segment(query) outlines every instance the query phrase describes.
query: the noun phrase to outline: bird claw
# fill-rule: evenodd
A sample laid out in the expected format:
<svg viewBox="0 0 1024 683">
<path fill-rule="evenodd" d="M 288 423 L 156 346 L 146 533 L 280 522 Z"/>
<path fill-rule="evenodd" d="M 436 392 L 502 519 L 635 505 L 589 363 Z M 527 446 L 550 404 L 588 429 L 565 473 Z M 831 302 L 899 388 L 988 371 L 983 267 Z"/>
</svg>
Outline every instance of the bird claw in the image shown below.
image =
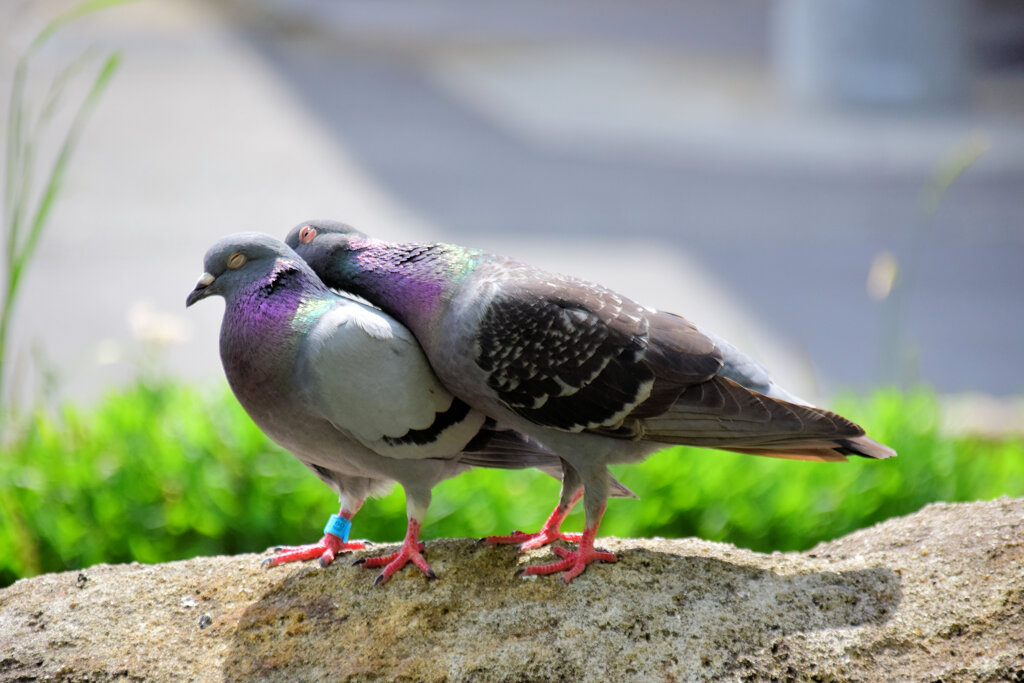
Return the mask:
<svg viewBox="0 0 1024 683">
<path fill-rule="evenodd" d="M 480 538 L 478 542 L 487 545 L 522 543 L 521 537 L 529 536 L 531 534 L 527 534 L 519 530 L 514 530 L 509 536 L 489 536 Z"/>
<path fill-rule="evenodd" d="M 502 544 L 516 544 L 518 551 L 523 552 L 541 547 L 560 540 L 572 543 L 579 543 L 582 535 L 578 533 L 562 533 L 555 527 L 545 525 L 540 531 L 532 533 L 527 533 L 517 530 L 508 536 L 498 536 L 486 537 L 480 540 L 487 545 Z"/>
<path fill-rule="evenodd" d="M 520 552 L 538 548 L 556 541 L 561 540 L 573 543 L 581 543 L 582 534 L 571 533 L 561 533 L 560 527 L 571 509 L 582 495 L 582 487 L 566 504 L 561 503 L 554 509 L 539 531 L 532 533 L 526 533 L 516 529 L 510 536 L 494 536 L 483 539 L 485 544 L 516 544 Z"/>
<path fill-rule="evenodd" d="M 613 563 L 617 561 L 617 557 L 612 553 L 597 550 L 593 548 L 581 548 L 575 551 L 555 546 L 553 550 L 561 559 L 560 561 L 544 565 L 538 565 L 526 567 L 522 567 L 516 571 L 516 576 L 545 575 L 561 572 L 565 572 L 562 578 L 566 584 L 583 572 L 589 564 L 596 561 L 608 563 Z"/>
<path fill-rule="evenodd" d="M 425 544 L 420 541 L 410 543 L 404 543 L 398 551 L 389 555 L 357 559 L 353 564 L 361 564 L 367 567 L 384 567 L 380 574 L 374 579 L 374 586 L 384 583 L 407 564 L 411 562 L 418 568 L 430 579 L 438 579 L 437 575 L 424 559 Z"/>
<path fill-rule="evenodd" d="M 261 567 L 268 568 L 291 562 L 317 559 L 321 567 L 326 567 L 330 565 L 338 554 L 355 550 L 362 550 L 366 547 L 362 541 L 343 541 L 337 536 L 327 533 L 318 543 L 296 546 L 278 546 L 271 551 L 276 554 L 261 561 Z"/>
</svg>

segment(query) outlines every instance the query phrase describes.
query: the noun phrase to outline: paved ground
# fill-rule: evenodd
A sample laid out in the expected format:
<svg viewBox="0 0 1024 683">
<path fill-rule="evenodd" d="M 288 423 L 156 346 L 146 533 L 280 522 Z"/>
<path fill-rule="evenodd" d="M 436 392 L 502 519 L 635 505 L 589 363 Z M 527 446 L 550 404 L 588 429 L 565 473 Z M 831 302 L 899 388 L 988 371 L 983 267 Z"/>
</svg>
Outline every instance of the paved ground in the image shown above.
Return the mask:
<svg viewBox="0 0 1024 683">
<path fill-rule="evenodd" d="M 924 379 L 945 392 L 1020 393 L 1024 388 L 1024 200 L 1024 76 L 1010 68 L 982 73 L 977 106 L 960 113 L 857 117 L 797 111 L 780 103 L 770 88 L 757 12 L 732 22 L 731 8 L 696 2 L 688 15 L 671 3 L 646 3 L 647 14 L 626 13 L 616 4 L 543 3 L 488 12 L 454 0 L 416 4 L 312 1 L 282 7 L 267 0 L 243 10 L 163 0 L 112 10 L 68 31 L 41 60 L 55 67 L 91 44 L 124 48 L 126 61 L 90 127 L 31 278 L 16 328 L 19 396 L 26 397 L 33 375 L 27 349 L 37 342 L 62 380 L 62 391 L 83 397 L 134 372 L 139 351 L 133 337 L 165 334 L 181 338 L 168 349 L 169 368 L 192 378 L 216 376 L 217 303 L 181 311 L 208 245 L 224 233 L 247 228 L 278 234 L 311 215 L 339 217 L 385 237 L 456 240 L 502 251 L 604 282 L 649 303 L 670 308 L 720 332 L 765 360 L 788 385 L 807 394 L 868 386 L 908 377 Z M 922 211 L 921 192 L 936 166 L 980 129 L 991 150 L 952 188 L 935 217 Z M 902 302 L 876 303 L 864 290 L 871 259 L 891 250 L 909 272 Z M 44 10 L 17 3 L 6 7 L 2 78 Z M 913 359 L 895 362 L 891 349 L 913 349 Z"/>
</svg>

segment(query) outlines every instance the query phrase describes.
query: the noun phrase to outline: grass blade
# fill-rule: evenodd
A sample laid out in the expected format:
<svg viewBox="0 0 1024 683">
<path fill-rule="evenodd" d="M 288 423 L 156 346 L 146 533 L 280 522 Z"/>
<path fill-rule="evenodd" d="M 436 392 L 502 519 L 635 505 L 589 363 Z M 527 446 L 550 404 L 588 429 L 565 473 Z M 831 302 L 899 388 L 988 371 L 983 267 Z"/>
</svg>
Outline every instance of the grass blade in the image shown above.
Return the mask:
<svg viewBox="0 0 1024 683">
<path fill-rule="evenodd" d="M 86 98 L 76 114 L 55 161 L 50 173 L 24 245 L 18 254 L 10 277 L 15 281 L 15 290 L 23 269 L 34 253 L 46 222 L 52 209 L 65 175 L 68 162 L 77 146 L 86 122 L 120 63 L 120 53 L 113 53 L 104 63 Z"/>
<path fill-rule="evenodd" d="M 65 26 L 93 13 L 112 7 L 129 3 L 135 0 L 85 0 L 62 13 L 50 22 L 37 36 L 28 49 L 28 55 L 39 49 L 56 33 Z"/>
<path fill-rule="evenodd" d="M 120 53 L 115 53 L 105 61 L 87 96 L 78 110 L 56 158 L 23 245 L 16 245 L 13 261 L 10 265 L 6 294 L 0 320 L 0 360 L 5 357 L 8 331 L 23 272 L 33 256 L 62 184 L 69 161 L 79 141 L 86 122 L 120 63 Z M 3 369 L 0 369 L 0 388 L 3 381 Z"/>
<path fill-rule="evenodd" d="M 79 141 L 88 118 L 120 63 L 120 53 L 114 53 L 104 62 L 88 93 L 75 115 L 54 162 L 30 224 L 25 224 L 31 199 L 34 173 L 32 143 L 34 135 L 39 135 L 57 107 L 67 83 L 80 69 L 88 53 L 62 71 L 51 85 L 34 130 L 27 130 L 28 110 L 24 99 L 29 62 L 32 56 L 60 29 L 81 18 L 98 11 L 130 2 L 135 0 L 86 0 L 59 15 L 40 32 L 19 59 L 15 69 L 8 109 L 7 138 L 4 187 L 4 226 L 7 232 L 5 241 L 6 283 L 0 314 L 0 391 L 3 391 L 7 356 L 7 340 L 23 272 L 35 253 L 42 233 L 59 193 L 69 161 Z M 0 420 L 5 419 L 6 411 L 0 411 Z M 0 395 L 0 408 L 5 403 Z"/>
</svg>

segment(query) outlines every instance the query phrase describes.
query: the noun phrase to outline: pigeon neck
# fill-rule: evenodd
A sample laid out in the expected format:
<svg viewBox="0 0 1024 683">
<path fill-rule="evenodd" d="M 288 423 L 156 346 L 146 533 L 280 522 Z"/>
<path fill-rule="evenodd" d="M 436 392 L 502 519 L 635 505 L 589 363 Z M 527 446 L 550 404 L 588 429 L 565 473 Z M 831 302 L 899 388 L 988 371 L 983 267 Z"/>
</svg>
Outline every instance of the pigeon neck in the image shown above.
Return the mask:
<svg viewBox="0 0 1024 683">
<path fill-rule="evenodd" d="M 444 244 L 433 245 L 372 243 L 353 253 L 352 259 L 354 266 L 351 277 L 354 293 L 364 297 L 399 319 L 417 333 L 422 325 L 429 325 L 439 307 L 444 305 L 454 287 L 472 272 L 479 262 L 481 253 Z"/>
<path fill-rule="evenodd" d="M 283 361 L 294 356 L 297 341 L 303 332 L 307 331 L 331 304 L 330 299 L 322 295 L 329 292 L 318 280 L 313 280 L 293 265 L 280 263 L 269 275 L 239 290 L 228 299 L 221 330 L 221 357 L 230 383 L 237 394 L 249 393 L 263 388 L 273 393 L 274 385 L 280 383 L 273 369 L 286 363 L 266 363 L 267 359 L 279 359 Z"/>
</svg>

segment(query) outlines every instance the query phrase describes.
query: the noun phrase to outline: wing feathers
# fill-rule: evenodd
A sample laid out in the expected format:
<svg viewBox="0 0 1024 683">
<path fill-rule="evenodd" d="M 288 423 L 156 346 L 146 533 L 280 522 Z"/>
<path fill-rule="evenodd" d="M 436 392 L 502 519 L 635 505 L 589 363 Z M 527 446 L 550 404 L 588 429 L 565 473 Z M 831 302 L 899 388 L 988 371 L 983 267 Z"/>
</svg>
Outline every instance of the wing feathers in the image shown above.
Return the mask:
<svg viewBox="0 0 1024 683">
<path fill-rule="evenodd" d="M 400 459 L 417 459 L 456 455 L 469 442 L 483 423 L 484 417 L 450 394 L 436 378 L 418 344 L 408 330 L 380 311 L 354 301 L 340 300 L 335 306 L 321 316 L 302 347 L 297 380 L 312 409 L 353 438 L 378 453 Z"/>
<path fill-rule="evenodd" d="M 681 317 L 649 310 L 602 287 L 569 278 L 556 278 L 504 287 L 490 300 L 478 327 L 474 362 L 486 375 L 486 383 L 509 409 L 538 424 L 572 432 L 595 429 L 604 432 L 619 430 L 634 411 L 640 410 L 640 416 L 653 415 L 668 408 L 685 385 L 709 379 L 722 364 L 714 343 Z"/>
</svg>

